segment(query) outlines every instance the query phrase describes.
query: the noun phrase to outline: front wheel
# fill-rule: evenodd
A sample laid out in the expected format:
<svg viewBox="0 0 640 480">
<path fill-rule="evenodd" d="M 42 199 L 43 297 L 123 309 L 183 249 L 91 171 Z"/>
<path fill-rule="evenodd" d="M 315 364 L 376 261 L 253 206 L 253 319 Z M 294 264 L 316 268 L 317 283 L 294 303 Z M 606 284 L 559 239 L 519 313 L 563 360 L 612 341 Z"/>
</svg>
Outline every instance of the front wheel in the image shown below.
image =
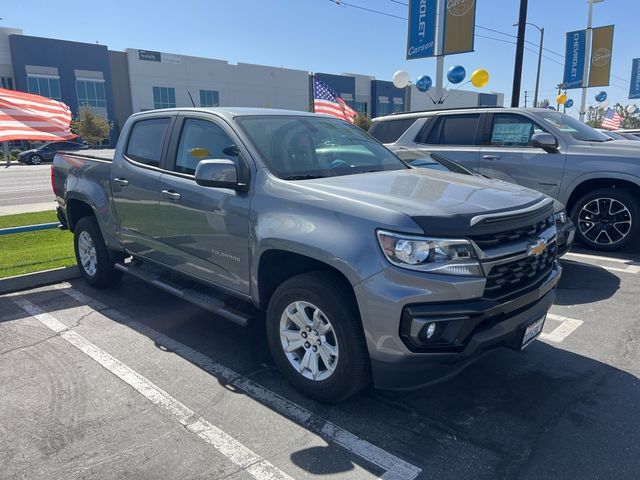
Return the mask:
<svg viewBox="0 0 640 480">
<path fill-rule="evenodd" d="M 627 245 L 638 236 L 640 225 L 640 206 L 637 199 L 631 192 L 610 188 L 595 190 L 583 196 L 575 205 L 572 212 L 572 219 L 575 225 L 578 239 L 586 245 L 594 249 L 606 251 L 611 251 L 619 249 Z"/>
<path fill-rule="evenodd" d="M 79 220 L 76 225 L 74 231 L 74 249 L 78 267 L 82 276 L 87 283 L 93 287 L 98 288 L 107 288 L 115 285 L 122 279 L 122 272 L 114 268 L 114 260 L 106 246 L 95 217 L 84 217 Z"/>
<path fill-rule="evenodd" d="M 267 313 L 267 334 L 271 352 L 278 367 L 291 383 L 309 397 L 326 402 L 336 402 L 351 396 L 365 386 L 369 380 L 369 359 L 360 321 L 360 316 L 353 295 L 348 290 L 349 286 L 338 276 L 330 272 L 317 271 L 298 275 L 286 281 L 276 289 L 270 301 Z"/>
<path fill-rule="evenodd" d="M 43 160 L 41 156 L 37 154 L 31 155 L 29 163 L 33 165 L 39 165 L 41 164 Z"/>
</svg>

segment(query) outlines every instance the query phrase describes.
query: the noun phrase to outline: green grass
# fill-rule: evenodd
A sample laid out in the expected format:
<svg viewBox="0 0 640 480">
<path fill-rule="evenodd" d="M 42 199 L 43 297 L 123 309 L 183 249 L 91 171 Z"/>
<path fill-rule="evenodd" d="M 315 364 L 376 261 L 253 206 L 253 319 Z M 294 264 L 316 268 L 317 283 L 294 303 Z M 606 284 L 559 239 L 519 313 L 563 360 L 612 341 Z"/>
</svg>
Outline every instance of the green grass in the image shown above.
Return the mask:
<svg viewBox="0 0 640 480">
<path fill-rule="evenodd" d="M 73 236 L 67 231 L 61 231 L 57 229 L 46 230 L 0 236 L 0 278 L 29 273 L 55 268 L 74 265 L 75 259 L 73 248 Z M 12 215 L 0 216 L 0 228 L 53 222 L 57 221 L 55 212 L 49 211 Z"/>
</svg>

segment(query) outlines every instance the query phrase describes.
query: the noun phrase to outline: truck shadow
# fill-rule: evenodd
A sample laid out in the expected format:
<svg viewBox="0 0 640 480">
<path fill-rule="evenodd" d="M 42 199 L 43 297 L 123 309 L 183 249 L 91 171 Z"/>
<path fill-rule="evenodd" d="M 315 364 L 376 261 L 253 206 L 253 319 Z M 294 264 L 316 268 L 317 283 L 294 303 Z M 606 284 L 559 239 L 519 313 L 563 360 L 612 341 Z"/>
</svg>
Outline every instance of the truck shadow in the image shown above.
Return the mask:
<svg viewBox="0 0 640 480">
<path fill-rule="evenodd" d="M 614 274 L 601 267 L 585 263 L 568 260 L 562 260 L 561 263 L 563 270 L 561 279 L 556 291 L 557 291 L 556 299 L 554 303 L 558 305 L 575 305 L 596 302 L 610 298 L 617 292 L 620 287 L 620 278 Z"/>
</svg>

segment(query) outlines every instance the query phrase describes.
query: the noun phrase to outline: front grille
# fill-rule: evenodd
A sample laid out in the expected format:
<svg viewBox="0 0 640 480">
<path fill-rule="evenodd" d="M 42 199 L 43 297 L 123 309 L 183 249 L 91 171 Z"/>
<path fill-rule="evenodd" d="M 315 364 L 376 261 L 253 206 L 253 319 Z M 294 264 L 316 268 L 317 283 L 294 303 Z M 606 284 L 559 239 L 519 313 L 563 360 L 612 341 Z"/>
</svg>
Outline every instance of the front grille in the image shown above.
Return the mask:
<svg viewBox="0 0 640 480">
<path fill-rule="evenodd" d="M 537 223 L 528 226 L 496 233 L 472 236 L 468 237 L 472 240 L 483 250 L 488 247 L 492 247 L 513 242 L 535 236 L 554 225 L 554 216 L 550 216 L 547 218 Z"/>
<path fill-rule="evenodd" d="M 527 288 L 536 284 L 541 280 L 546 277 L 553 268 L 557 253 L 557 244 L 553 242 L 539 255 L 531 256 L 511 262 L 495 266 L 489 271 L 485 288 L 484 297 L 492 299 L 497 299 Z"/>
</svg>

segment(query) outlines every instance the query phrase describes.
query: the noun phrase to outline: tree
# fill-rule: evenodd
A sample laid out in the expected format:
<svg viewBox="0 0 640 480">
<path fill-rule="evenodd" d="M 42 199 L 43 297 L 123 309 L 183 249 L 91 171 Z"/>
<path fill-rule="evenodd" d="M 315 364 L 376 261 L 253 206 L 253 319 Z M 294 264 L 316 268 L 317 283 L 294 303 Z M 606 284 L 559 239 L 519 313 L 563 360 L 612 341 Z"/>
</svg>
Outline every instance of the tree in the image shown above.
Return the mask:
<svg viewBox="0 0 640 480">
<path fill-rule="evenodd" d="M 355 125 L 359 127 L 366 132 L 367 131 L 368 131 L 371 126 L 372 122 L 370 118 L 365 115 L 359 112 L 355 118 Z"/>
<path fill-rule="evenodd" d="M 587 124 L 593 128 L 600 128 L 605 112 L 603 108 L 590 106 L 587 110 L 586 114 L 587 116 Z"/>
<path fill-rule="evenodd" d="M 72 120 L 71 127 L 71 131 L 76 134 L 81 136 L 84 142 L 90 145 L 99 145 L 103 141 L 109 138 L 109 134 L 112 128 L 112 124 L 105 118 L 95 114 L 89 107 L 81 107 L 78 116 Z"/>
</svg>

